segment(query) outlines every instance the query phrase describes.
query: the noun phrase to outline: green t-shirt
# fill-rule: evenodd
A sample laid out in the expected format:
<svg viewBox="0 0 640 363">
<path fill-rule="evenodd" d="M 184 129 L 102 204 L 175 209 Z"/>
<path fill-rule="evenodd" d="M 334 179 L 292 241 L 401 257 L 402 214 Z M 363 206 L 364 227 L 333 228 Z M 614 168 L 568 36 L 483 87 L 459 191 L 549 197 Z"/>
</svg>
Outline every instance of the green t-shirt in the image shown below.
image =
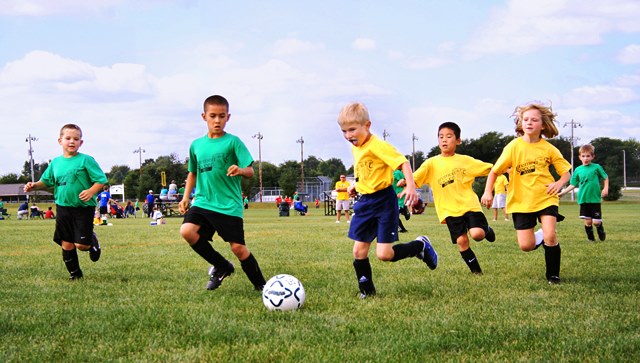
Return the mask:
<svg viewBox="0 0 640 363">
<path fill-rule="evenodd" d="M 107 177 L 93 157 L 85 154 L 79 153 L 72 157 L 68 158 L 60 156 L 53 159 L 39 180 L 49 187 L 54 186 L 54 197 L 57 205 L 68 207 L 86 207 L 91 206 L 95 207 L 97 204 L 95 196 L 91 198 L 86 202 L 79 200 L 79 194 L 84 190 L 88 189 L 97 183 L 102 184 L 107 183 Z"/>
<path fill-rule="evenodd" d="M 599 164 L 591 163 L 588 165 L 582 165 L 576 168 L 570 180 L 570 184 L 580 189 L 577 194 L 577 200 L 579 204 L 590 203 L 601 203 L 601 195 L 600 180 L 605 180 L 608 176 L 602 167 Z"/>
<path fill-rule="evenodd" d="M 396 194 L 396 195 L 402 192 L 404 188 L 405 187 L 398 187 L 397 184 L 401 179 L 404 179 L 404 175 L 402 171 L 395 169 L 393 173 L 394 180 L 393 183 L 393 187 Z M 398 199 L 398 204 L 399 208 L 403 208 L 405 200 L 405 196 L 402 196 L 404 197 Z"/>
<path fill-rule="evenodd" d="M 196 174 L 196 190 L 194 206 L 232 216 L 243 217 L 243 210 L 241 183 L 241 176 L 230 177 L 226 175 L 229 167 L 234 164 L 241 168 L 249 167 L 253 162 L 253 158 L 243 142 L 237 136 L 226 133 L 221 138 L 210 138 L 206 135 L 193 141 L 190 147 L 190 155 L 188 171 Z"/>
</svg>

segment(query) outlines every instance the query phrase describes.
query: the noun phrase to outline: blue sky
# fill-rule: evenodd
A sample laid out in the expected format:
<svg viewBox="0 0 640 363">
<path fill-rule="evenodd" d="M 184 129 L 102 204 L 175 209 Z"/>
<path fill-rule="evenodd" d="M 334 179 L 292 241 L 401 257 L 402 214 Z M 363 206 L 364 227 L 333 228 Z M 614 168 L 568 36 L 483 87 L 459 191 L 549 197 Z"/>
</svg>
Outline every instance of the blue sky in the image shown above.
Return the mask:
<svg viewBox="0 0 640 363">
<path fill-rule="evenodd" d="M 412 135 L 416 135 L 415 148 L 426 152 L 436 144 L 437 125 L 448 120 L 460 124 L 463 138 L 475 138 L 491 130 L 513 135 L 512 110 L 518 105 L 537 100 L 552 104 L 558 116 L 561 135 L 569 137 L 572 129 L 564 124 L 573 120 L 583 125 L 573 131 L 579 145 L 599 136 L 640 140 L 640 2 L 634 0 L 372 1 L 250 1 L 0 0 L 0 121 L 2 125 L 0 175 L 20 172 L 28 154 L 27 135 L 39 138 L 33 144 L 35 161 L 46 161 L 62 153 L 56 139 L 61 125 L 75 122 L 83 128 L 85 143 L 80 151 L 93 155 L 107 172 L 114 164 L 138 168 L 139 156 L 132 152 L 142 146 L 145 159 L 174 153 L 184 160 L 191 140 L 207 132 L 200 115 L 205 97 L 221 93 L 232 103 L 227 131 L 241 137 L 258 160 L 258 141 L 251 136 L 262 133 L 262 159 L 276 164 L 300 158 L 299 137 L 304 137 L 304 155 L 326 159 L 338 157 L 351 166 L 350 145 L 342 137 L 336 119 L 341 106 L 352 101 L 363 101 L 370 110 L 373 132 L 380 137 L 385 129 L 390 135 L 387 139 L 406 155 L 412 152 Z"/>
</svg>

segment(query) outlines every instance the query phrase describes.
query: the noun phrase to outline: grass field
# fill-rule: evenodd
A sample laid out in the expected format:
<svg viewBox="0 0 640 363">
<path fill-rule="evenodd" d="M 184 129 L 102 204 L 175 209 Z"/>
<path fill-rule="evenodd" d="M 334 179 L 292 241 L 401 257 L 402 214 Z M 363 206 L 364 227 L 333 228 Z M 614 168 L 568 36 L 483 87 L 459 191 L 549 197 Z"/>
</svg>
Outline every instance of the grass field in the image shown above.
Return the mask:
<svg viewBox="0 0 640 363">
<path fill-rule="evenodd" d="M 549 286 L 544 277 L 544 251 L 519 252 L 512 224 L 502 221 L 492 223 L 498 239 L 495 243 L 471 243 L 484 271 L 484 276 L 472 276 L 448 236 L 447 227 L 437 224 L 433 208 L 405 223 L 411 233 L 400 236 L 404 242 L 420 234 L 429 234 L 440 256 L 440 265 L 433 272 L 415 257 L 395 263 L 381 263 L 371 256 L 378 297 L 360 301 L 352 265 L 352 243 L 346 236 L 348 227 L 312 208 L 310 216 L 279 217 L 274 205 L 249 208 L 244 224 L 248 245 L 259 261 L 266 277 L 281 273 L 293 274 L 303 282 L 308 296 L 304 307 L 296 312 L 269 312 L 262 304 L 260 293 L 254 291 L 234 259 L 237 270 L 217 291 L 205 291 L 207 266 L 177 234 L 181 219 L 171 217 L 165 226 L 150 227 L 148 218 L 113 220 L 113 227 L 96 227 L 103 246 L 102 260 L 93 264 L 86 253 L 79 254 L 85 277 L 81 282 L 69 282 L 58 246 L 51 242 L 54 221 L 9 219 L 0 222 L 0 362 L 26 361 L 49 362 L 107 361 L 112 362 L 424 362 L 568 361 L 573 362 L 640 362 L 640 245 L 638 237 L 639 198 L 631 192 L 622 201 L 602 205 L 608 237 L 606 242 L 587 243 L 575 203 L 563 202 L 560 212 L 569 217 L 559 225 L 558 235 L 562 248 L 562 285 Z M 231 260 L 229 248 L 215 236 L 213 245 Z"/>
</svg>

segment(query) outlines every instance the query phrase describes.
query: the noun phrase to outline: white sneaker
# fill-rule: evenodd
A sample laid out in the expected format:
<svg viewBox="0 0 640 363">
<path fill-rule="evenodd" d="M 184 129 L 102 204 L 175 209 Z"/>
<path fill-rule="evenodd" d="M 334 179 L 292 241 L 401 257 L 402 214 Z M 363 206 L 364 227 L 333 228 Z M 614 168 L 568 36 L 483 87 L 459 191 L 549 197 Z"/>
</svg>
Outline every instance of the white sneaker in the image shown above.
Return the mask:
<svg viewBox="0 0 640 363">
<path fill-rule="evenodd" d="M 350 224 L 350 220 L 348 220 L 347 223 Z"/>
<path fill-rule="evenodd" d="M 335 223 L 339 224 L 341 222 L 338 220 L 337 219 Z"/>
</svg>

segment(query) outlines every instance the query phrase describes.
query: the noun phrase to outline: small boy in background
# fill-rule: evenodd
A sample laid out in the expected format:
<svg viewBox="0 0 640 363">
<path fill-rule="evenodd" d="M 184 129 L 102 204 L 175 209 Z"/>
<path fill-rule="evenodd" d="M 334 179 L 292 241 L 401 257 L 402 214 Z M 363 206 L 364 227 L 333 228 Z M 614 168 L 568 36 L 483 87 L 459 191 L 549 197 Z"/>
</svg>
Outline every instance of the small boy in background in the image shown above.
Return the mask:
<svg viewBox="0 0 640 363">
<path fill-rule="evenodd" d="M 595 156 L 595 148 L 589 144 L 579 147 L 579 155 L 582 165 L 576 168 L 570 180 L 570 185 L 557 195 L 561 196 L 579 187 L 577 202 L 580 206 L 580 218 L 584 219 L 585 231 L 589 241 L 595 241 L 593 227 L 595 224 L 598 235 L 600 241 L 605 241 L 606 235 L 602 222 L 601 203 L 601 198 L 608 196 L 609 180 L 608 176 L 601 165 L 592 162 Z M 600 190 L 600 182 L 602 179 L 604 186 Z"/>
<path fill-rule="evenodd" d="M 38 181 L 25 183 L 24 192 L 50 187 L 54 187 L 54 196 L 56 203 L 56 225 L 53 240 L 61 246 L 63 260 L 70 275 L 70 280 L 76 280 L 83 277 L 78 258 L 77 249 L 89 252 L 90 259 L 94 262 L 99 260 L 101 253 L 101 249 L 93 229 L 93 217 L 97 202 L 95 197 L 100 191 L 107 180 L 106 176 L 93 157 L 77 152 L 83 142 L 81 128 L 74 124 L 66 124 L 61 128 L 58 142 L 62 147 L 63 155 L 53 159 Z"/>
<path fill-rule="evenodd" d="M 460 254 L 473 274 L 483 274 L 476 256 L 469 245 L 469 236 L 476 241 L 486 239 L 491 242 L 495 241 L 495 233 L 489 226 L 478 197 L 473 190 L 472 185 L 476 177 L 488 175 L 493 165 L 471 157 L 454 153 L 461 142 L 461 131 L 459 126 L 452 122 L 445 122 L 438 127 L 438 144 L 441 151 L 440 155 L 427 159 L 418 169 L 415 174 L 415 180 L 417 187 L 428 183 L 433 193 L 435 206 L 438 218 L 442 224 L 446 223 L 450 233 L 452 243 L 457 244 Z"/>
</svg>

